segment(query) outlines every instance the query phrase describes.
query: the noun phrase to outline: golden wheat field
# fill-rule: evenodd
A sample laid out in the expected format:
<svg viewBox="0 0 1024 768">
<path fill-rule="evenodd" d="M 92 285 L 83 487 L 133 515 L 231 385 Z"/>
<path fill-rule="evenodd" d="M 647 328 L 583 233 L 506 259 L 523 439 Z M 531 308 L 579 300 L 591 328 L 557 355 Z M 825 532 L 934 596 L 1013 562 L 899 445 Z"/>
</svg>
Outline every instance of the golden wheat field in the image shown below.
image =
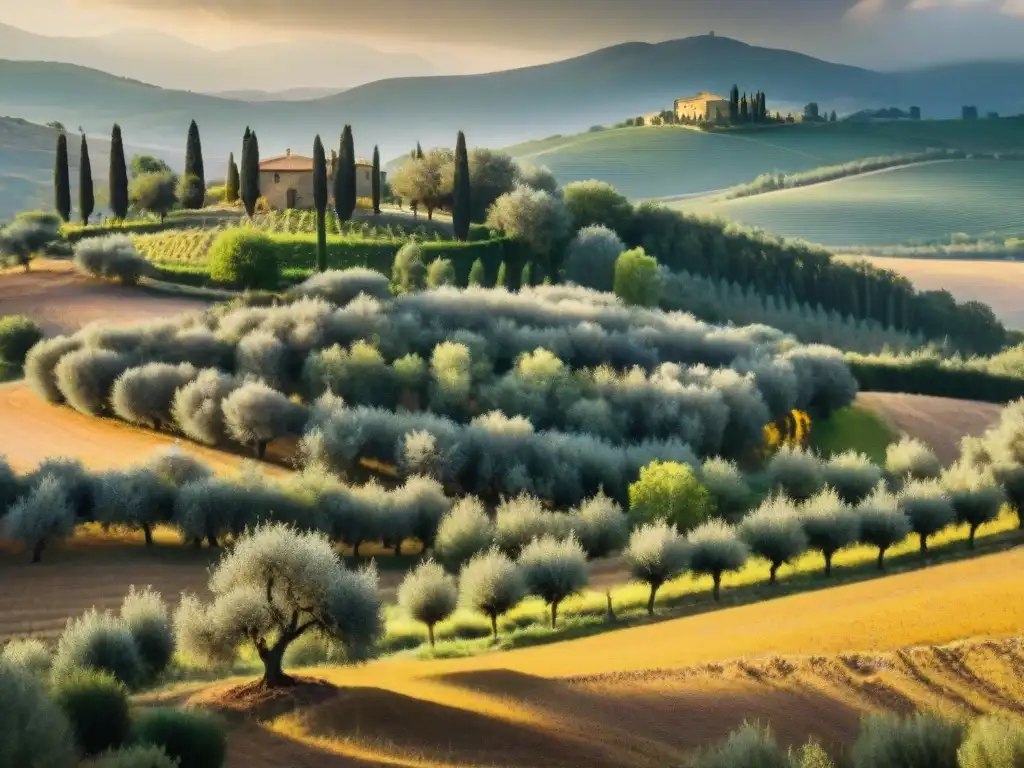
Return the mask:
<svg viewBox="0 0 1024 768">
<path fill-rule="evenodd" d="M 189 685 L 144 697 L 141 703 L 175 702 L 224 710 L 233 724 L 229 766 L 269 766 L 678 766 L 692 748 L 722 737 L 745 719 L 769 720 L 782 741 L 796 744 L 814 736 L 836 753 L 852 742 L 861 714 L 881 709 L 902 712 L 924 707 L 965 714 L 995 711 L 1020 714 L 1024 708 L 1024 604 L 1018 599 L 1024 586 L 1024 550 L 1019 549 L 865 582 L 684 618 L 669 620 L 551 645 L 456 660 L 432 661 L 397 658 L 354 668 L 321 668 L 302 671 L 309 681 L 279 698 L 238 696 L 238 679 L 210 685 Z"/>
</svg>

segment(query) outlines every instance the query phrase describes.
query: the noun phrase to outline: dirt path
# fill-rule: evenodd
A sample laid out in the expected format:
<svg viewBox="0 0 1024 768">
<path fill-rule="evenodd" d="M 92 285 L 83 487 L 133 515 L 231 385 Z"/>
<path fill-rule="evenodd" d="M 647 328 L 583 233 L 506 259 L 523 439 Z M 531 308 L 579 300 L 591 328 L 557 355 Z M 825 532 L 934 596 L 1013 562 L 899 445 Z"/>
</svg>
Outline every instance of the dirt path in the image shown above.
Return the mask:
<svg viewBox="0 0 1024 768">
<path fill-rule="evenodd" d="M 118 324 L 151 320 L 206 308 L 208 302 L 182 296 L 167 296 L 137 288 L 128 288 L 87 278 L 76 273 L 68 261 L 38 260 L 30 273 L 10 269 L 0 271 L 0 315 L 21 314 L 33 319 L 48 334 L 73 332 L 84 325 L 99 320 Z"/>
<path fill-rule="evenodd" d="M 921 440 L 930 445 L 944 463 L 950 464 L 958 457 L 960 442 L 964 436 L 978 436 L 998 421 L 1001 407 L 996 404 L 911 394 L 866 392 L 859 394 L 855 404 L 881 416 L 899 435 L 905 434 Z"/>
</svg>

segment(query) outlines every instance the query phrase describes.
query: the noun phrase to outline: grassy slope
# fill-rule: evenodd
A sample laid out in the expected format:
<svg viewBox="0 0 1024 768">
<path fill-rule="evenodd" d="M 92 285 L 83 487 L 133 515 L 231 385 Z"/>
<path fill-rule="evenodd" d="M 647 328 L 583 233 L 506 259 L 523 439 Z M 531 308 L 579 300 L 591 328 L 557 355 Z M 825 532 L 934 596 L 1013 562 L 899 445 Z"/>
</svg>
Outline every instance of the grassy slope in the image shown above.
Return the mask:
<svg viewBox="0 0 1024 768">
<path fill-rule="evenodd" d="M 835 412 L 828 420 L 816 422 L 812 425 L 811 443 L 813 448 L 825 457 L 851 450 L 865 453 L 871 460 L 880 465 L 884 463 L 886 447 L 898 437 L 893 429 L 877 414 L 862 407 L 850 406 Z"/>
<path fill-rule="evenodd" d="M 954 233 L 1015 232 L 1024 230 L 1024 211 L 1018 202 L 1024 195 L 1024 164 L 1016 162 L 981 161 L 949 161 L 892 169 L 796 189 L 780 191 L 740 199 L 713 201 L 679 201 L 673 205 L 689 212 L 714 215 L 783 235 L 828 245 L 886 244 L 947 238 Z"/>
<path fill-rule="evenodd" d="M 680 127 L 652 127 L 616 129 L 540 140 L 512 146 L 505 150 L 522 161 L 549 166 L 562 183 L 594 177 L 611 183 L 630 198 L 639 199 L 704 193 L 747 182 L 762 173 L 802 171 L 867 157 L 918 152 L 928 148 L 950 148 L 979 151 L 1024 150 L 1024 119 L 1013 118 L 971 123 L 960 121 L 931 121 L 865 125 L 857 124 L 795 125 L 761 130 L 711 134 Z"/>
</svg>

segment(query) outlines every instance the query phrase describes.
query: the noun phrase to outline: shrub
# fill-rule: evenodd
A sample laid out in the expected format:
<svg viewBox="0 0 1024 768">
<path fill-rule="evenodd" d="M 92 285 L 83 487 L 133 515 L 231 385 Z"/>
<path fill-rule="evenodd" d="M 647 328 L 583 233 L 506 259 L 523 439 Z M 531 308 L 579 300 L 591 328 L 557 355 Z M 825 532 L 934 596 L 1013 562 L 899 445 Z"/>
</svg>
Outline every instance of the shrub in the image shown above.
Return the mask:
<svg viewBox="0 0 1024 768">
<path fill-rule="evenodd" d="M 128 356 L 104 349 L 84 348 L 69 353 L 62 357 L 54 370 L 57 385 L 64 399 L 76 410 L 89 415 L 100 415 L 108 409 L 111 391 L 117 378 L 132 365 L 132 360 Z"/>
<path fill-rule="evenodd" d="M 169 666 L 173 657 L 175 648 L 173 631 L 168 615 L 166 606 L 158 593 L 149 588 L 137 591 L 133 585 L 121 605 L 120 618 L 134 639 L 145 671 L 144 680 L 148 683 L 158 679 Z"/>
<path fill-rule="evenodd" d="M 75 518 L 66 487 L 55 477 L 43 477 L 31 490 L 15 502 L 2 522 L 5 537 L 23 543 L 32 550 L 32 563 L 40 562 L 47 543 L 70 536 L 75 527 Z"/>
<path fill-rule="evenodd" d="M 899 510 L 896 497 L 886 491 L 884 484 L 879 484 L 875 491 L 856 508 L 860 530 L 859 537 L 862 543 L 878 548 L 879 552 L 877 562 L 879 570 L 884 570 L 884 556 L 886 551 L 903 540 L 910 532 L 910 524 L 906 516 Z"/>
<path fill-rule="evenodd" d="M 263 383 L 249 381 L 233 391 L 224 398 L 222 405 L 225 426 L 230 436 L 241 444 L 253 447 L 256 457 L 262 459 L 270 441 L 288 434 L 296 434 L 301 431 L 305 417 L 303 409 L 290 401 L 286 396 Z"/>
<path fill-rule="evenodd" d="M 28 272 L 31 259 L 36 253 L 46 250 L 59 239 L 61 222 L 59 217 L 39 212 L 30 212 L 40 214 L 33 218 L 25 217 L 19 214 L 13 223 L 0 229 L 0 264 L 4 264 L 11 258 L 17 264 L 24 267 Z"/>
<path fill-rule="evenodd" d="M 130 423 L 145 425 L 157 430 L 173 423 L 172 407 L 178 390 L 195 379 L 197 372 L 193 366 L 187 363 L 176 365 L 164 363 L 150 363 L 126 370 L 115 380 L 111 396 L 111 406 L 116 416 Z"/>
<path fill-rule="evenodd" d="M 154 271 L 151 265 L 136 249 L 131 237 L 116 234 L 103 237 L 81 239 L 74 247 L 74 265 L 78 271 L 91 276 L 109 280 L 115 280 L 124 285 L 135 285 L 140 277 L 153 275 Z"/>
<path fill-rule="evenodd" d="M 674 528 L 664 521 L 658 520 L 642 525 L 631 533 L 628 545 L 624 553 L 624 558 L 632 578 L 649 585 L 650 590 L 647 608 L 649 615 L 653 615 L 655 599 L 657 592 L 663 584 L 679 576 L 687 567 L 689 559 L 689 549 L 686 541 Z"/>
<path fill-rule="evenodd" d="M 630 516 L 635 524 L 663 520 L 673 525 L 681 532 L 686 532 L 707 520 L 714 512 L 714 502 L 712 496 L 700 482 L 691 468 L 681 463 L 654 461 L 640 470 L 639 479 L 629 486 Z"/>
<path fill-rule="evenodd" d="M 52 654 L 49 648 L 42 642 L 33 638 L 11 639 L 0 654 L 0 664 L 5 663 L 16 665 L 22 667 L 41 679 L 45 679 L 48 675 L 52 664 Z"/>
<path fill-rule="evenodd" d="M 869 715 L 862 720 L 859 735 L 851 753 L 851 762 L 855 768 L 958 768 L 957 753 L 963 738 L 963 729 L 959 724 L 947 721 L 932 713 L 920 713 L 904 719 L 893 715 Z"/>
<path fill-rule="evenodd" d="M 360 340 L 353 343 L 348 350 L 337 344 L 308 356 L 304 368 L 303 375 L 305 390 L 310 396 L 317 397 L 328 391 L 346 401 L 368 406 L 395 407 L 397 398 L 397 383 L 394 369 L 390 368 L 377 348 L 368 342 Z"/>
<path fill-rule="evenodd" d="M 243 288 L 273 290 L 277 289 L 280 278 L 280 269 L 273 239 L 263 232 L 245 228 L 231 228 L 220 233 L 210 246 L 207 262 L 211 279 Z"/>
<path fill-rule="evenodd" d="M 214 599 L 205 605 L 192 595 L 184 595 L 174 616 L 176 644 L 183 653 L 211 662 L 233 660 L 243 643 L 256 647 L 264 667 L 263 685 L 271 688 L 292 682 L 283 672 L 284 653 L 293 642 L 307 633 L 318 634 L 343 644 L 350 661 L 370 656 L 383 632 L 383 618 L 376 571 L 372 566 L 357 572 L 345 569 L 327 537 L 320 533 L 304 533 L 283 524 L 262 524 L 238 539 L 233 549 L 224 555 L 210 575 L 209 587 Z"/>
<path fill-rule="evenodd" d="M 907 518 L 911 531 L 919 536 L 921 553 L 927 552 L 927 541 L 929 537 L 941 531 L 955 522 L 956 516 L 951 499 L 937 480 L 910 480 L 897 495 L 898 508 Z"/>
<path fill-rule="evenodd" d="M 844 503 L 837 493 L 832 488 L 826 488 L 802 504 L 799 512 L 802 525 L 810 549 L 821 552 L 825 561 L 825 576 L 831 576 L 832 558 L 836 552 L 856 542 L 860 533 L 860 516 L 854 509 Z"/>
<path fill-rule="evenodd" d="M 958 768 L 1019 768 L 1024 765 L 1024 727 L 1020 720 L 1002 716 L 989 715 L 974 719 L 967 728 L 966 735 L 958 751 Z"/>
<path fill-rule="evenodd" d="M 434 555 L 449 573 L 457 573 L 475 556 L 489 549 L 494 544 L 494 527 L 480 500 L 472 496 L 467 496 L 459 499 L 441 520 L 435 541 Z"/>
<path fill-rule="evenodd" d="M 705 749 L 697 755 L 692 764 L 692 768 L 796 768 L 787 753 L 777 745 L 770 728 L 761 726 L 757 723 L 744 723 L 741 727 L 731 732 L 723 743 Z"/>
<path fill-rule="evenodd" d="M 146 466 L 164 482 L 175 488 L 179 488 L 188 483 L 204 480 L 212 476 L 212 472 L 206 464 L 186 453 L 176 446 L 165 449 L 159 449 L 153 453 L 147 461 Z"/>
<path fill-rule="evenodd" d="M 23 364 L 30 349 L 43 338 L 42 332 L 36 323 L 29 318 L 22 315 L 8 315 L 0 317 L 0 362 L 8 362 L 19 366 Z"/>
<path fill-rule="evenodd" d="M 576 538 L 570 534 L 568 538 L 558 539 L 550 535 L 535 539 L 525 546 L 519 556 L 518 563 L 524 579 L 528 593 L 538 596 L 550 607 L 552 629 L 556 624 L 559 604 L 566 598 L 579 592 L 590 582 L 586 554 Z"/>
<path fill-rule="evenodd" d="M 497 618 L 510 610 L 521 601 L 525 594 L 526 588 L 521 570 L 511 559 L 496 549 L 476 554 L 462 569 L 460 576 L 460 602 L 465 608 L 485 614 L 490 620 L 494 642 L 498 640 L 497 625 Z"/>
<path fill-rule="evenodd" d="M 78 762 L 75 752 L 71 728 L 62 710 L 50 697 L 44 684 L 27 669 L 0 660 L 0 765 L 21 768 L 74 768 Z"/>
<path fill-rule="evenodd" d="M 553 195 L 558 191 L 558 183 L 553 173 L 545 166 L 539 166 L 527 164 L 519 164 L 516 176 L 517 182 L 522 185 L 538 191 L 546 192 Z"/>
<path fill-rule="evenodd" d="M 825 484 L 835 490 L 839 496 L 846 504 L 856 505 L 868 496 L 883 478 L 883 471 L 865 455 L 854 451 L 849 451 L 830 457 L 822 467 Z"/>
<path fill-rule="evenodd" d="M 537 257 L 547 264 L 571 237 L 571 220 L 563 200 L 551 194 L 519 185 L 515 190 L 500 196 L 489 210 L 486 223 L 491 229 L 503 232 L 509 237 L 521 242 Z"/>
<path fill-rule="evenodd" d="M 485 269 L 483 263 L 479 258 L 472 264 L 468 278 L 468 286 L 473 287 L 484 287 L 486 279 Z"/>
<path fill-rule="evenodd" d="M 223 722 L 215 716 L 203 711 L 156 708 L 141 711 L 136 715 L 131 732 L 132 742 L 138 745 L 159 747 L 182 768 L 222 768 L 225 762 L 227 749 L 226 731 Z"/>
<path fill-rule="evenodd" d="M 627 249 L 620 237 L 608 227 L 598 225 L 581 228 L 568 247 L 565 263 L 565 277 L 570 282 L 596 290 L 610 292 L 614 289 L 615 266 L 619 256 Z"/>
<path fill-rule="evenodd" d="M 123 621 L 109 613 L 100 613 L 93 609 L 78 618 L 69 620 L 58 642 L 53 664 L 53 679 L 62 679 L 81 669 L 107 672 L 132 690 L 143 681 L 145 671 L 138 647 L 132 634 Z"/>
<path fill-rule="evenodd" d="M 615 263 L 614 278 L 614 293 L 627 304 L 642 307 L 656 307 L 661 299 L 662 281 L 661 273 L 656 259 L 646 254 L 641 247 L 622 252 Z"/>
<path fill-rule="evenodd" d="M 770 565 L 770 583 L 775 584 L 778 569 L 781 565 L 799 557 L 807 550 L 809 545 L 797 512 L 791 501 L 783 497 L 775 497 L 765 501 L 760 507 L 743 519 L 738 528 L 739 536 L 747 545 L 752 553 L 767 560 Z"/>
<path fill-rule="evenodd" d="M 941 463 L 933 451 L 921 441 L 904 435 L 899 442 L 889 445 L 886 450 L 885 470 L 891 475 L 901 481 L 937 479 L 941 474 L 942 470 Z"/>
<path fill-rule="evenodd" d="M 429 264 L 427 269 L 426 282 L 427 287 L 434 289 L 446 286 L 454 286 L 456 283 L 456 276 L 453 264 L 450 259 L 444 258 L 438 258 Z"/>
<path fill-rule="evenodd" d="M 399 249 L 395 257 L 392 270 L 392 282 L 397 293 L 405 293 L 422 290 L 426 287 L 427 272 L 423 250 L 419 243 L 413 240 L 406 243 Z"/>
<path fill-rule="evenodd" d="M 620 551 L 627 545 L 629 538 L 629 522 L 627 516 L 619 505 L 602 491 L 597 496 L 585 501 L 571 513 L 572 519 L 572 529 L 589 559 L 608 557 Z"/>
<path fill-rule="evenodd" d="M 543 536 L 549 529 L 549 520 L 553 517 L 552 513 L 546 512 L 539 498 L 526 494 L 521 494 L 511 499 L 503 500 L 497 509 L 495 517 L 494 542 L 499 549 L 510 557 L 516 558 L 526 545 L 536 538 Z"/>
<path fill-rule="evenodd" d="M 235 373 L 245 379 L 257 379 L 275 389 L 284 389 L 288 383 L 288 349 L 278 338 L 268 331 L 259 329 L 247 333 L 238 341 L 235 351 Z"/>
<path fill-rule="evenodd" d="M 208 445 L 215 445 L 220 442 L 227 436 L 224 420 L 222 406 L 224 399 L 239 387 L 240 383 L 230 376 L 213 369 L 207 369 L 200 372 L 195 379 L 176 391 L 171 411 L 175 424 L 189 438 Z"/>
<path fill-rule="evenodd" d="M 742 473 L 735 462 L 719 458 L 710 458 L 703 463 L 700 474 L 700 481 L 713 497 L 719 515 L 728 521 L 732 522 L 749 508 L 751 491 Z"/>
<path fill-rule="evenodd" d="M 179 179 L 171 172 L 152 172 L 138 175 L 131 180 L 129 187 L 129 199 L 135 208 L 149 212 L 159 216 L 162 223 L 166 216 L 177 204 L 179 199 L 178 192 Z"/>
<path fill-rule="evenodd" d="M 152 529 L 154 525 L 171 520 L 174 507 L 174 488 L 153 471 L 145 467 L 137 467 L 124 470 L 113 470 L 100 474 L 95 480 L 95 505 L 98 519 L 105 524 L 122 525 L 143 531 L 147 546 L 152 546 Z"/>
<path fill-rule="evenodd" d="M 431 559 L 420 564 L 406 575 L 398 589 L 397 602 L 411 618 L 427 625 L 429 642 L 431 647 L 435 646 L 434 628 L 436 624 L 448 618 L 455 610 L 458 600 L 458 590 L 453 578 L 445 572 L 443 568 Z"/>
<path fill-rule="evenodd" d="M 998 516 L 1006 495 L 988 473 L 983 473 L 963 464 L 958 464 L 950 468 L 942 477 L 942 483 L 952 503 L 957 522 L 969 526 L 969 546 L 973 548 L 977 529 L 983 524 L 994 521 Z"/>
<path fill-rule="evenodd" d="M 821 461 L 817 455 L 804 449 L 783 445 L 769 460 L 766 469 L 774 490 L 781 493 L 798 502 L 806 501 L 820 491 L 825 484 L 824 474 Z"/>
<path fill-rule="evenodd" d="M 77 669 L 57 680 L 54 686 L 54 699 L 68 717 L 78 747 L 85 756 L 92 757 L 106 751 L 120 747 L 127 739 L 131 723 L 130 718 L 128 696 L 125 686 L 108 673 L 93 670 Z"/>
<path fill-rule="evenodd" d="M 81 346 L 81 342 L 78 338 L 58 336 L 37 343 L 29 351 L 25 358 L 24 373 L 30 387 L 39 397 L 53 403 L 60 403 L 64 401 L 64 397 L 57 383 L 55 370 L 61 359 Z"/>
<path fill-rule="evenodd" d="M 563 188 L 563 199 L 572 221 L 573 229 L 578 230 L 593 226 L 603 226 L 617 233 L 621 234 L 625 232 L 632 215 L 632 207 L 627 199 L 608 183 L 594 180 L 572 182 Z"/>
<path fill-rule="evenodd" d="M 359 267 L 353 267 L 348 269 L 330 270 L 312 275 L 294 289 L 295 293 L 300 296 L 320 298 L 339 306 L 345 306 L 361 294 L 381 300 L 389 299 L 392 295 L 388 279 L 385 275 L 371 269 Z"/>
<path fill-rule="evenodd" d="M 179 763 L 168 756 L 162 748 L 153 746 L 130 746 L 107 754 L 95 761 L 94 768 L 180 768 Z"/>
<path fill-rule="evenodd" d="M 78 460 L 65 458 L 48 458 L 39 463 L 35 471 L 25 478 L 28 489 L 33 490 L 39 487 L 43 480 L 53 478 L 63 488 L 70 505 L 75 522 L 87 522 L 95 519 L 95 498 L 94 479 Z"/>
<path fill-rule="evenodd" d="M 717 601 L 720 596 L 721 577 L 726 572 L 742 569 L 749 555 L 749 551 L 745 543 L 738 537 L 734 528 L 721 520 L 710 520 L 690 532 L 686 537 L 690 548 L 690 556 L 689 569 L 697 574 L 710 575 L 713 581 L 713 598 Z"/>
</svg>

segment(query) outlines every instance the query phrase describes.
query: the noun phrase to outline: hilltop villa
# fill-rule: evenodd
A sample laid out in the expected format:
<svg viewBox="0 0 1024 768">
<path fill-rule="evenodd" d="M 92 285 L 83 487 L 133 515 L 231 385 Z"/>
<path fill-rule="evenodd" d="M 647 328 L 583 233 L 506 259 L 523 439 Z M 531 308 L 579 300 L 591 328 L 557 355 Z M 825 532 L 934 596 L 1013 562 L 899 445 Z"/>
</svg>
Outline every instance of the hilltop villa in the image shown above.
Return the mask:
<svg viewBox="0 0 1024 768">
<path fill-rule="evenodd" d="M 268 158 L 260 162 L 259 169 L 260 194 L 266 198 L 271 208 L 275 210 L 312 208 L 314 204 L 313 193 L 313 158 L 294 154 L 288 148 L 284 155 Z M 360 159 L 356 164 L 357 197 L 370 197 L 372 193 L 372 163 Z M 381 170 L 381 183 L 384 184 L 386 175 Z M 333 168 L 330 173 L 333 177 Z"/>
<path fill-rule="evenodd" d="M 676 99 L 674 103 L 674 111 L 677 121 L 712 122 L 729 119 L 730 100 L 703 91 L 693 96 Z"/>
</svg>

